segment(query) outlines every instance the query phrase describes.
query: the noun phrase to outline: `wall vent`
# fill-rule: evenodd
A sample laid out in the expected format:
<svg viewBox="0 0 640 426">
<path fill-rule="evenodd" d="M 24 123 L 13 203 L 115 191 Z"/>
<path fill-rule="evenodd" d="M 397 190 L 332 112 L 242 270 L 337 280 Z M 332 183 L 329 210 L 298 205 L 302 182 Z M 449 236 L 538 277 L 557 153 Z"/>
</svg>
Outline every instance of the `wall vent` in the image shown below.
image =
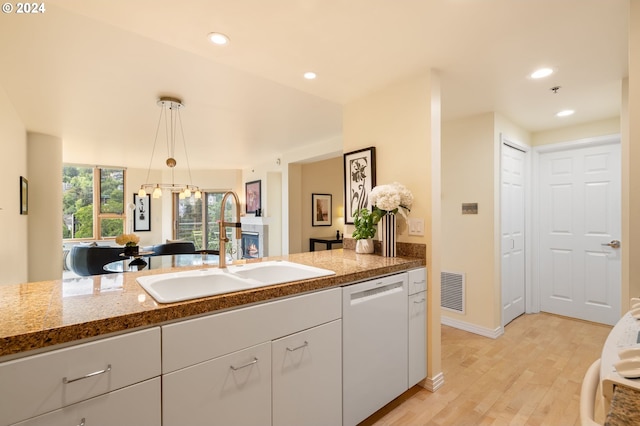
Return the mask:
<svg viewBox="0 0 640 426">
<path fill-rule="evenodd" d="M 464 273 L 441 271 L 441 307 L 448 310 L 459 313 L 464 313 L 465 276 Z"/>
</svg>

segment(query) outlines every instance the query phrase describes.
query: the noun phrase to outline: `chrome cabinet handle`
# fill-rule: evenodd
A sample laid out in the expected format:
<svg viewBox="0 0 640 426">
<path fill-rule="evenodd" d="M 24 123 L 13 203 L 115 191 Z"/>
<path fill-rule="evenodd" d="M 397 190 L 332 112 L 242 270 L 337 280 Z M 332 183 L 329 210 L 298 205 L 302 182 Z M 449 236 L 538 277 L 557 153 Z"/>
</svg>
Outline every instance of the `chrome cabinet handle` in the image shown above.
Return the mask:
<svg viewBox="0 0 640 426">
<path fill-rule="evenodd" d="M 298 347 L 292 348 L 287 347 L 286 350 L 292 352 L 296 351 L 308 346 L 308 341 L 304 341 L 304 343 Z"/>
<path fill-rule="evenodd" d="M 258 362 L 258 358 L 254 357 L 253 361 L 247 363 L 238 367 L 236 367 L 232 365 L 229 367 L 234 371 L 236 371 L 250 366 L 257 363 Z"/>
<path fill-rule="evenodd" d="M 66 377 L 63 378 L 62 381 L 65 384 L 71 383 L 89 378 L 95 376 L 99 375 L 104 374 L 111 371 L 112 366 L 109 364 L 106 369 L 105 369 L 98 371 L 93 372 L 81 377 L 73 379 L 69 379 Z"/>
<path fill-rule="evenodd" d="M 613 240 L 608 243 L 603 243 L 600 245 L 604 246 L 608 246 L 612 248 L 620 248 L 621 244 L 622 243 L 618 240 Z"/>
<path fill-rule="evenodd" d="M 418 301 L 416 300 L 413 301 L 414 304 L 420 304 L 426 301 L 425 300 L 424 298 Z"/>
</svg>

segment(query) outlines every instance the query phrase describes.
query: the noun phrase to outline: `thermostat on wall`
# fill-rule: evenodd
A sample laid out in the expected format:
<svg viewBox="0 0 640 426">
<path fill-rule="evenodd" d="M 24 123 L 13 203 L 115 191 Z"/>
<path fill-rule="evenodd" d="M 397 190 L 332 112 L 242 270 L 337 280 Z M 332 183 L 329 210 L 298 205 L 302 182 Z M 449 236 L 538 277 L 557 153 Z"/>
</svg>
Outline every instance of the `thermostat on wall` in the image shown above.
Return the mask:
<svg viewBox="0 0 640 426">
<path fill-rule="evenodd" d="M 468 214 L 478 214 L 478 203 L 462 203 L 462 213 L 463 215 Z"/>
</svg>

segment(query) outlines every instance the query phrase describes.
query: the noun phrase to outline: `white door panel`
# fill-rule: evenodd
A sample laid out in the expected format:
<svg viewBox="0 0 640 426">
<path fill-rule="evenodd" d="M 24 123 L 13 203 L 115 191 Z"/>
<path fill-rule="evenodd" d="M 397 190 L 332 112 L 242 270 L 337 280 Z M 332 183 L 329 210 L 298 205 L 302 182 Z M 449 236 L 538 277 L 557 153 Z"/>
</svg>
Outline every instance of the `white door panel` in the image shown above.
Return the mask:
<svg viewBox="0 0 640 426">
<path fill-rule="evenodd" d="M 501 199 L 501 252 L 502 256 L 501 263 L 502 301 L 502 324 L 506 325 L 518 316 L 525 312 L 525 163 L 526 153 L 504 144 L 502 148 L 501 169 L 501 180 L 502 184 Z"/>
<path fill-rule="evenodd" d="M 620 198 L 620 144 L 603 145 L 541 154 L 539 165 L 540 191 L 540 248 L 540 270 L 541 310 L 582 319 L 610 324 L 615 324 L 620 314 L 620 250 L 602 245 L 619 238 L 621 233 Z"/>
</svg>

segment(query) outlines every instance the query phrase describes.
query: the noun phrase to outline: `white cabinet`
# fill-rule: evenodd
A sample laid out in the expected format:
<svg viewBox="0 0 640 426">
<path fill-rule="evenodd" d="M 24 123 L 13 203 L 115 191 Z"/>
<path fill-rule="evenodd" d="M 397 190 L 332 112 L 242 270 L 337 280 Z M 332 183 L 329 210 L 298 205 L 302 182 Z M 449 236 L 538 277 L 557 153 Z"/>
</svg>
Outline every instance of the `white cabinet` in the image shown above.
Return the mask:
<svg viewBox="0 0 640 426">
<path fill-rule="evenodd" d="M 95 341 L 18 359 L 0 364 L 0 425 L 4 426 L 71 405 L 160 375 L 160 329 L 153 328 Z"/>
<path fill-rule="evenodd" d="M 409 387 L 413 386 L 425 378 L 427 374 L 426 367 L 427 362 L 426 337 L 427 312 L 426 273 L 426 268 L 420 268 L 409 271 L 408 324 L 408 383 Z"/>
<path fill-rule="evenodd" d="M 342 376 L 341 319 L 272 341 L 272 376 L 273 426 L 313 426 L 340 425 L 342 421 Z"/>
<path fill-rule="evenodd" d="M 74 426 L 79 425 L 88 426 L 138 425 L 142 426 L 153 425 L 161 425 L 160 392 L 161 394 L 160 378 L 158 377 L 78 403 L 51 412 L 14 425 L 17 426 Z"/>
<path fill-rule="evenodd" d="M 162 392 L 163 426 L 186 425 L 269 425 L 273 425 L 340 424 L 341 412 L 341 289 L 335 288 L 162 326 L 163 375 Z"/>
<path fill-rule="evenodd" d="M 270 342 L 268 342 L 202 363 L 163 376 L 163 426 L 200 425 L 269 425 L 271 421 L 271 351 Z"/>
</svg>

